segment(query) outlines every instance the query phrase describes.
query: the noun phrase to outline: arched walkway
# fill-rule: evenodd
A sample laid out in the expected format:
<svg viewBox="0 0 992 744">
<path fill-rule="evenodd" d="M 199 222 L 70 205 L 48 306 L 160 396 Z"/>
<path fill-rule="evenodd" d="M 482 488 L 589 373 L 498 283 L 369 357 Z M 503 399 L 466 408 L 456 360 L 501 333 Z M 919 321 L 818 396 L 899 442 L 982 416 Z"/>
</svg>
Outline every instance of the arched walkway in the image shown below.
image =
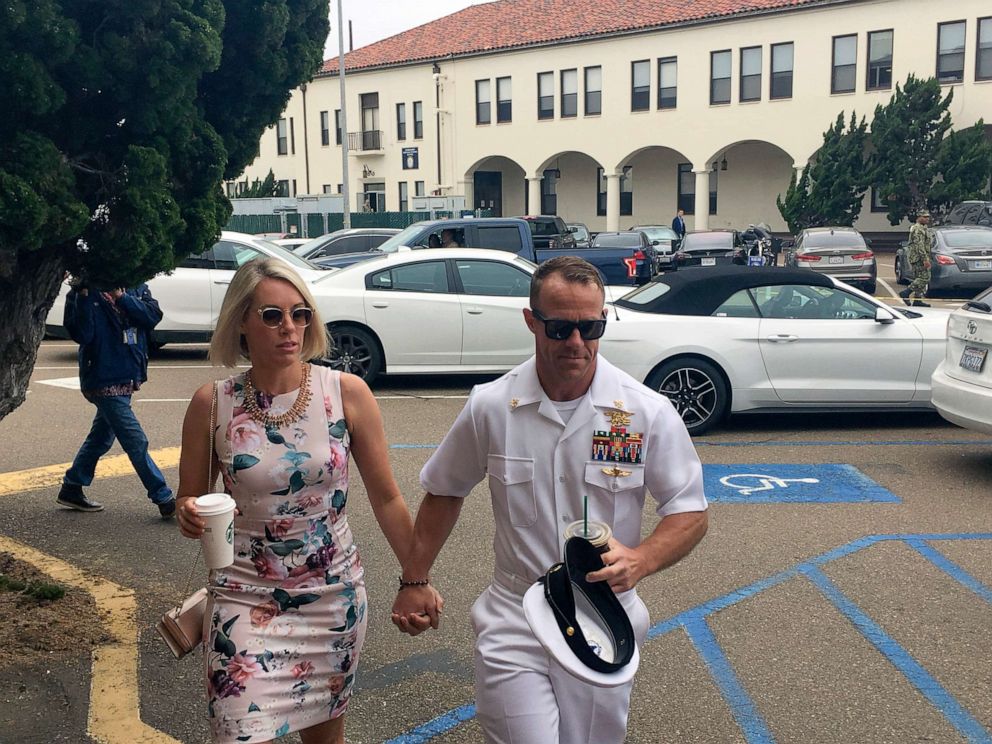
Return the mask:
<svg viewBox="0 0 992 744">
<path fill-rule="evenodd" d="M 775 231 L 786 231 L 787 227 L 777 208 L 776 196 L 785 195 L 796 163 L 793 156 L 777 145 L 762 140 L 742 140 L 713 151 L 701 168 L 696 168 L 697 210 L 699 205 L 699 191 L 702 186 L 708 194 L 708 228 L 741 228 L 754 223 L 766 223 Z M 797 166 L 806 165 L 804 161 Z"/>
<path fill-rule="evenodd" d="M 499 155 L 493 155 L 479 160 L 466 171 L 464 178 L 459 185 L 461 191 L 466 197 L 466 206 L 474 210 L 486 210 L 494 216 L 504 216 L 521 215 L 525 213 L 526 187 L 526 174 L 524 168 L 512 159 Z"/>
</svg>

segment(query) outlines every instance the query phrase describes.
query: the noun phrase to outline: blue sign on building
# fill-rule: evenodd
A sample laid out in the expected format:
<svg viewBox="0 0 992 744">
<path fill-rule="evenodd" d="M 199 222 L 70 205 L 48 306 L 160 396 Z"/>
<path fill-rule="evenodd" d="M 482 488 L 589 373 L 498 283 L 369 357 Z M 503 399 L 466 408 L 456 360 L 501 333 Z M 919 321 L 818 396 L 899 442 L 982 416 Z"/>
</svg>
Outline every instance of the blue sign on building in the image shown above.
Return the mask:
<svg viewBox="0 0 992 744">
<path fill-rule="evenodd" d="M 402 149 L 402 170 L 412 170 L 419 169 L 419 147 L 406 147 Z"/>
<path fill-rule="evenodd" d="M 801 465 L 793 464 L 750 464 L 733 465 L 703 465 L 705 495 L 709 501 L 719 503 L 806 503 L 901 502 L 897 496 L 869 478 L 853 466 L 844 464 Z"/>
</svg>

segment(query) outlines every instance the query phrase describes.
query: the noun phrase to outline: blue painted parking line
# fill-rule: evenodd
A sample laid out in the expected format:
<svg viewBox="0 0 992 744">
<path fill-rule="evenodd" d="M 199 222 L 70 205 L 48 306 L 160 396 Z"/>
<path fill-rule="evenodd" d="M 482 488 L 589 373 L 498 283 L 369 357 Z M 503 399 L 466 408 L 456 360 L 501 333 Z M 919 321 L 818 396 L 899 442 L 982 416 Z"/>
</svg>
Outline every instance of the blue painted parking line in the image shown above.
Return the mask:
<svg viewBox="0 0 992 744">
<path fill-rule="evenodd" d="M 850 465 L 842 464 L 807 465 L 785 464 L 756 464 L 703 465 L 704 489 L 708 501 L 720 503 L 831 503 L 873 502 L 900 503 L 898 497 Z"/>
<path fill-rule="evenodd" d="M 971 744 L 992 744 L 992 735 L 912 657 L 830 582 L 820 567 L 879 543 L 891 541 L 903 542 L 914 549 L 923 557 L 991 605 L 992 590 L 934 549 L 930 543 L 944 541 L 992 540 L 992 533 L 925 533 L 918 534 L 870 535 L 840 546 L 792 567 L 716 598 L 657 623 L 649 629 L 647 640 L 651 641 L 679 628 L 688 635 L 707 667 L 748 744 L 771 744 L 774 739 L 755 704 L 742 685 L 707 622 L 707 617 L 799 576 L 806 578 L 894 665 Z M 452 710 L 391 740 L 390 744 L 421 744 L 449 731 L 475 716 L 474 706 L 470 704 Z"/>
<path fill-rule="evenodd" d="M 821 592 L 892 665 L 903 674 L 906 678 L 968 741 L 976 744 L 992 741 L 988 731 L 915 659 L 899 644 L 842 592 L 836 586 L 817 566 L 805 566 L 802 572 Z"/>
<path fill-rule="evenodd" d="M 712 675 L 729 707 L 734 718 L 747 740 L 753 744 L 764 744 L 774 742 L 774 738 L 750 697 L 739 680 L 705 618 L 695 617 L 687 622 L 685 630 Z"/>
</svg>

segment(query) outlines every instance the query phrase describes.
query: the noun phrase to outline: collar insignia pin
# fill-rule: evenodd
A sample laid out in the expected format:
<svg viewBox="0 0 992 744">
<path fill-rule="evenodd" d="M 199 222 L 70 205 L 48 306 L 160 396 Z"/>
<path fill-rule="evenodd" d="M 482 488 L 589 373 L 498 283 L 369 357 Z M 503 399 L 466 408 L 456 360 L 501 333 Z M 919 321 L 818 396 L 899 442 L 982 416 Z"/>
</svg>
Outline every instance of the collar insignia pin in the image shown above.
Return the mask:
<svg viewBox="0 0 992 744">
<path fill-rule="evenodd" d="M 518 405 L 519 403 L 519 399 L 517 398 L 512 398 L 510 401 L 509 406 L 511 411 L 515 409 Z"/>
</svg>

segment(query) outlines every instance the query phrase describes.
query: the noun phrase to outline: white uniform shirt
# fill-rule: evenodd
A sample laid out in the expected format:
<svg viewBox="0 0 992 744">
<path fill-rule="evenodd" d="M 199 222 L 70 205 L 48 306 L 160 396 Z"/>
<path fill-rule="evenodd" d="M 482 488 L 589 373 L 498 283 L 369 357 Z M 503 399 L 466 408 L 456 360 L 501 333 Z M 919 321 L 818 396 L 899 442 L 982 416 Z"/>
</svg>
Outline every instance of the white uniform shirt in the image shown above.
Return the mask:
<svg viewBox="0 0 992 744">
<path fill-rule="evenodd" d="M 667 398 L 647 388 L 599 356 L 593 383 L 565 426 L 540 384 L 533 357 L 496 381 L 475 387 L 453 426 L 421 472 L 421 485 L 432 494 L 464 498 L 488 473 L 495 523 L 495 568 L 530 584 L 562 557 L 564 527 L 583 516 L 583 496 L 588 496 L 588 518 L 610 524 L 617 540 L 630 548 L 641 543 L 642 511 L 647 491 L 656 500 L 658 516 L 706 510 L 701 465 L 682 421 Z M 628 412 L 629 425 L 615 412 Z"/>
</svg>

